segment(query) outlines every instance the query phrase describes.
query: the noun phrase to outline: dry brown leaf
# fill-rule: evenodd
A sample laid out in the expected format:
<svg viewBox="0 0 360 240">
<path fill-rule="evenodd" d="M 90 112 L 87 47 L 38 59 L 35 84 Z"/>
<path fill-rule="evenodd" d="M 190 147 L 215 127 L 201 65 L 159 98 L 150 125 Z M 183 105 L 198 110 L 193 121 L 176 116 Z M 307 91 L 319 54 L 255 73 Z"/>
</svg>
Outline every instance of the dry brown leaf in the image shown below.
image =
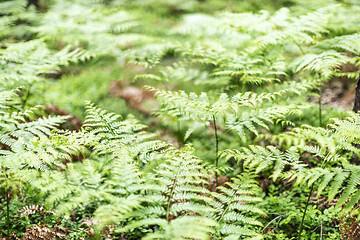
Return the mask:
<svg viewBox="0 0 360 240">
<path fill-rule="evenodd" d="M 70 117 L 66 122 L 65 124 L 69 126 L 71 130 L 79 130 L 81 127 L 83 123 L 82 122 L 79 118 L 64 110 L 57 106 L 53 105 L 47 105 L 46 107 L 45 105 L 46 112 L 49 114 L 53 114 L 63 116 L 68 116 Z"/>
<path fill-rule="evenodd" d="M 155 101 L 153 93 L 149 91 L 140 88 L 129 86 L 123 86 L 122 82 L 116 81 L 112 81 L 109 86 L 109 90 L 108 91 L 109 95 L 115 96 L 121 98 L 123 98 L 128 106 L 133 109 L 138 110 L 145 115 L 150 115 L 150 111 L 144 105 L 144 100 L 150 100 L 150 99 Z"/>
</svg>

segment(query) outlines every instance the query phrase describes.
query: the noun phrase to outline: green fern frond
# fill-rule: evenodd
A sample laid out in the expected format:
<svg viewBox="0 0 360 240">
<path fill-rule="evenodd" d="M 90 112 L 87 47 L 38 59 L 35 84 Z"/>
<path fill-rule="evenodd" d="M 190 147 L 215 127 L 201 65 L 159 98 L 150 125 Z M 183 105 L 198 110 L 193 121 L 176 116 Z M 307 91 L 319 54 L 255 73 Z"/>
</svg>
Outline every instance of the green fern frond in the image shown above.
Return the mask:
<svg viewBox="0 0 360 240">
<path fill-rule="evenodd" d="M 310 44 L 315 42 L 315 40 L 321 37 L 321 34 L 327 32 L 326 28 L 327 21 L 330 17 L 332 12 L 336 11 L 336 6 L 329 6 L 317 10 L 306 15 L 303 15 L 298 18 L 288 19 L 288 21 L 282 21 L 280 27 L 284 28 L 279 31 L 272 32 L 259 39 L 259 43 L 262 49 L 263 48 L 270 44 L 272 45 L 277 44 L 281 44 L 285 43 L 289 40 L 297 44 L 303 43 Z"/>
<path fill-rule="evenodd" d="M 248 147 L 244 147 L 239 150 L 233 149 L 231 150 L 229 149 L 222 151 L 220 156 L 226 159 L 234 158 L 237 162 L 244 161 L 244 167 L 248 168 L 251 170 L 255 170 L 255 173 L 258 173 L 270 168 L 274 169 L 272 179 L 275 180 L 281 176 L 286 165 L 297 165 L 297 160 L 298 162 L 300 156 L 297 154 L 295 149 L 289 149 L 285 154 L 273 146 L 269 146 L 265 148 L 260 146 L 255 145 L 251 145 Z"/>
<path fill-rule="evenodd" d="M 250 204 L 262 201 L 262 199 L 256 196 L 259 192 L 259 188 L 255 180 L 248 176 L 243 175 L 237 178 L 233 178 L 231 182 L 227 182 L 224 186 L 220 186 L 217 188 L 218 192 L 213 192 L 212 195 L 217 201 L 211 205 L 216 209 L 216 213 L 210 215 L 219 223 L 219 227 L 217 229 L 217 233 L 219 236 L 231 239 L 236 236 L 237 238 L 244 236 L 260 237 L 262 236 L 249 228 L 251 225 L 262 226 L 262 224 L 254 217 L 265 214 L 262 210 Z"/>
<path fill-rule="evenodd" d="M 248 112 L 244 111 L 240 116 L 236 116 L 228 115 L 225 123 L 228 130 L 234 131 L 240 136 L 243 142 L 247 142 L 246 141 L 247 132 L 250 132 L 258 136 L 258 128 L 260 127 L 269 130 L 269 125 L 282 122 L 291 125 L 291 122 L 285 120 L 288 115 L 289 115 L 295 112 L 292 110 L 297 108 L 290 106 L 286 107 L 280 106 L 275 106 L 269 108 L 257 110 L 252 110 Z"/>
<path fill-rule="evenodd" d="M 307 54 L 303 56 L 297 60 L 298 64 L 296 66 L 296 71 L 304 70 L 308 70 L 316 72 L 321 74 L 325 79 L 329 79 L 337 70 L 338 67 L 347 63 L 352 63 L 353 59 L 335 51 L 326 51 L 319 54 Z"/>
<path fill-rule="evenodd" d="M 14 106 L 16 102 L 17 96 L 15 92 L 16 91 L 0 91 L 0 115 L 1 115 L 5 114 L 7 109 L 12 106 Z"/>
<path fill-rule="evenodd" d="M 118 232 L 124 232 L 141 227 L 150 227 L 152 224 L 160 228 L 153 233 L 147 234 L 143 238 L 156 238 L 160 236 L 163 239 L 182 239 L 186 238 L 195 239 L 210 239 L 209 233 L 213 231 L 213 227 L 217 224 L 213 220 L 203 217 L 208 212 L 214 211 L 211 207 L 207 206 L 206 202 L 212 201 L 212 198 L 206 196 L 209 192 L 203 185 L 207 184 L 207 175 L 203 172 L 201 162 L 193 156 L 191 148 L 184 148 L 180 150 L 170 149 L 164 153 L 165 161 L 156 169 L 154 174 L 149 175 L 148 183 L 151 183 L 146 188 L 146 193 L 144 198 L 148 200 L 148 206 L 144 208 L 140 208 L 134 215 L 141 219 L 130 222 L 123 228 L 118 228 Z M 201 222 L 196 226 L 186 225 L 183 230 L 179 232 L 178 228 L 171 229 L 174 223 L 179 223 L 188 218 L 189 221 L 194 218 Z M 199 230 L 204 229 L 197 235 L 190 236 L 189 234 Z"/>
<path fill-rule="evenodd" d="M 50 10 L 43 16 L 40 26 L 36 28 L 40 35 L 57 39 L 69 44 L 84 45 L 93 53 L 98 54 L 114 54 L 122 52 L 116 48 L 127 43 L 128 39 L 122 37 L 131 29 L 134 29 L 141 24 L 134 16 L 116 6 L 110 7 L 87 2 L 79 2 L 75 3 L 71 1 L 60 1 L 51 5 Z M 133 40 L 132 44 L 143 39 L 142 34 L 130 34 L 130 38 Z M 71 13 L 67 10 L 71 8 Z"/>
<path fill-rule="evenodd" d="M 343 52 L 347 52 L 359 55 L 359 47 L 360 49 L 359 43 L 360 35 L 357 33 L 353 34 L 340 36 L 329 39 L 327 39 L 321 42 L 318 47 L 320 48 L 329 49 L 339 50 Z"/>
<path fill-rule="evenodd" d="M 38 107 L 21 112 L 9 114 L 5 114 L 1 116 L 0 133 L 1 133 L 0 142 L 4 144 L 14 151 L 18 151 L 21 145 L 26 146 L 26 143 L 35 138 L 45 138 L 51 134 L 51 131 L 65 121 L 69 117 L 65 116 L 51 116 L 44 118 L 40 118 L 36 119 L 36 114 L 40 112 Z"/>
<path fill-rule="evenodd" d="M 337 196 L 339 197 L 336 206 L 338 208 L 343 208 L 343 212 L 344 211 L 349 211 L 357 202 L 359 195 L 358 185 L 360 184 L 360 179 L 359 175 L 360 168 L 357 166 L 348 165 L 343 168 L 338 167 L 332 168 L 322 168 L 318 167 L 314 168 L 304 168 L 302 172 L 296 172 L 292 171 L 290 174 L 296 178 L 296 184 L 302 185 L 306 184 L 309 186 L 315 184 L 315 188 L 319 197 L 325 190 L 327 193 L 327 195 L 330 202 Z M 347 206 L 343 207 L 344 203 Z M 286 178 L 290 176 L 288 174 Z"/>
<path fill-rule="evenodd" d="M 2 74 L 0 77 L 0 85 L 7 89 L 12 89 L 21 86 L 29 87 L 39 81 L 43 80 L 42 75 L 46 74 L 50 74 L 58 72 L 60 67 L 68 65 L 70 63 L 76 63 L 88 60 L 93 55 L 83 50 L 77 49 L 73 49 L 69 46 L 57 52 L 49 49 L 49 48 L 46 44 L 44 39 L 37 39 L 26 42 L 12 43 L 7 45 L 4 49 L 0 49 L 0 69 L 2 70 Z"/>
</svg>

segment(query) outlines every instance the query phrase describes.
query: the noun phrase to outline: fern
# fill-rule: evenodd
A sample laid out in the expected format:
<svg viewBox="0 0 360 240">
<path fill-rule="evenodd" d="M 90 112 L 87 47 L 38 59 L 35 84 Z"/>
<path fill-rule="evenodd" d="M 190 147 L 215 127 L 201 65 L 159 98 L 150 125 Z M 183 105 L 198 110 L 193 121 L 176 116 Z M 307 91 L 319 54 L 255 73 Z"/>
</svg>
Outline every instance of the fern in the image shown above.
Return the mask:
<svg viewBox="0 0 360 240">
<path fill-rule="evenodd" d="M 165 153 L 166 160 L 159 166 L 154 175 L 149 175 L 151 184 L 147 190 L 145 197 L 149 201 L 148 205 L 140 209 L 139 213 L 135 214 L 139 219 L 134 220 L 128 225 L 117 230 L 120 232 L 125 232 L 142 227 L 158 226 L 153 233 L 148 234 L 143 238 L 182 239 L 210 239 L 209 232 L 217 236 L 239 237 L 245 235 L 260 236 L 246 226 L 262 224 L 253 217 L 248 213 L 263 214 L 263 212 L 250 204 L 262 200 L 258 197 L 250 196 L 256 194 L 258 191 L 253 181 L 241 178 L 232 180 L 235 182 L 226 184 L 228 188 L 222 187 L 218 188 L 219 192 L 210 192 L 202 186 L 207 184 L 206 173 L 203 172 L 200 161 L 192 156 L 191 149 L 182 149 L 179 151 L 172 150 Z M 184 222 L 192 223 L 193 219 L 198 221 L 196 225 L 186 224 L 179 233 L 174 224 Z M 213 231 L 216 225 L 216 232 Z"/>
<path fill-rule="evenodd" d="M 240 116 L 234 116 L 228 115 L 226 123 L 226 128 L 237 133 L 237 135 L 241 138 L 243 142 L 247 142 L 246 141 L 247 132 L 250 132 L 258 136 L 258 128 L 261 127 L 269 130 L 268 125 L 273 124 L 277 124 L 282 123 L 282 125 L 292 125 L 291 121 L 285 121 L 286 117 L 296 112 L 296 105 L 293 109 L 292 106 L 285 107 L 279 106 L 257 110 L 253 110 L 240 114 Z"/>
<path fill-rule="evenodd" d="M 22 43 L 14 43 L 10 44 L 4 49 L 0 49 L 0 60 L 1 58 L 0 68 L 2 72 L 0 76 L 0 86 L 9 90 L 20 86 L 31 87 L 35 83 L 43 80 L 42 75 L 47 74 L 55 73 L 59 70 L 59 66 L 65 66 L 71 63 L 89 60 L 88 59 L 92 56 L 88 53 L 79 49 L 71 50 L 71 48 L 67 47 L 58 52 L 54 52 L 48 48 L 43 40 L 33 40 Z"/>
<path fill-rule="evenodd" d="M 305 171 L 298 173 L 291 171 L 284 176 L 287 178 L 296 178 L 296 184 L 300 184 L 302 185 L 306 184 L 310 187 L 311 185 L 316 184 L 317 196 L 320 196 L 325 190 L 329 193 L 327 195 L 330 202 L 336 197 L 339 198 L 335 207 L 342 208 L 344 212 L 350 212 L 359 199 L 358 186 L 360 182 L 359 175 L 359 170 L 358 166 L 350 166 L 352 165 L 341 168 L 337 167 L 333 168 L 320 168 L 302 169 Z"/>
<path fill-rule="evenodd" d="M 225 186 L 221 186 L 216 189 L 220 192 L 214 192 L 213 196 L 218 200 L 214 206 L 216 210 L 215 214 L 211 214 L 220 224 L 217 230 L 219 235 L 225 239 L 239 239 L 240 236 L 251 236 L 251 239 L 262 239 L 261 235 L 250 229 L 247 226 L 253 225 L 262 226 L 261 222 L 260 222 L 250 214 L 260 215 L 264 215 L 264 212 L 260 209 L 251 205 L 251 204 L 262 201 L 262 199 L 256 196 L 260 192 L 255 180 L 251 177 L 244 175 L 237 178 L 232 179 L 232 182 L 227 182 Z"/>
<path fill-rule="evenodd" d="M 89 51 L 98 55 L 105 54 L 119 54 L 123 52 L 119 48 L 125 47 L 129 44 L 147 42 L 148 37 L 142 34 L 127 33 L 129 30 L 137 28 L 140 24 L 136 17 L 117 6 L 107 7 L 101 4 L 84 2 L 79 1 L 76 4 L 71 1 L 58 1 L 51 6 L 51 10 L 42 18 L 42 24 L 36 29 L 42 36 L 53 37 L 61 41 L 74 45 L 87 47 Z M 71 13 L 67 10 L 71 8 Z M 82 36 L 79 38 L 79 33 Z"/>
<path fill-rule="evenodd" d="M 252 92 L 239 93 L 231 97 L 224 93 L 220 94 L 218 101 L 211 104 L 208 97 L 204 92 L 199 95 L 192 93 L 188 94 L 182 91 L 176 92 L 157 90 L 153 89 L 155 88 L 147 87 L 151 90 L 156 91 L 155 95 L 160 99 L 165 106 L 165 110 L 174 116 L 180 116 L 186 120 L 189 119 L 197 119 L 205 121 L 209 121 L 213 115 L 224 115 L 228 112 L 238 113 L 240 108 L 256 106 L 264 102 L 273 100 L 278 96 L 287 92 L 287 90 L 281 90 L 278 92 L 256 94 Z"/>
<path fill-rule="evenodd" d="M 66 159 L 65 153 L 56 151 L 58 147 L 48 142 L 51 131 L 64 121 L 67 117 L 60 116 L 39 118 L 37 114 L 41 113 L 39 106 L 22 112 L 1 112 L 0 115 L 1 122 L 0 127 L 0 154 L 1 158 L 0 163 L 0 188 L 5 190 L 8 194 L 13 193 L 17 193 L 21 187 L 35 180 L 39 172 L 46 172 L 57 167 L 63 168 L 62 159 Z"/>
<path fill-rule="evenodd" d="M 279 44 L 284 44 L 289 40 L 293 43 L 298 44 L 298 45 L 303 43 L 308 44 L 314 43 L 317 39 L 321 38 L 321 34 L 327 32 L 326 28 L 325 28 L 327 21 L 330 17 L 331 13 L 335 11 L 337 6 L 331 6 L 318 9 L 318 10 L 302 16 L 298 18 L 286 20 L 281 22 L 282 31 L 278 31 L 272 32 L 266 35 L 259 39 L 260 48 L 264 48 L 268 45 Z M 285 18 L 281 15 L 283 14 L 278 14 L 272 19 L 275 23 L 277 17 Z M 281 12 L 284 13 L 284 11 Z"/>
<path fill-rule="evenodd" d="M 303 185 L 307 184 L 308 187 L 315 185 L 318 197 L 325 191 L 330 202 L 336 197 L 338 197 L 337 207 L 342 209 L 346 212 L 351 211 L 358 200 L 359 196 L 358 190 L 359 180 L 359 171 L 358 166 L 350 164 L 344 154 L 345 152 L 349 151 L 358 155 L 359 151 L 355 144 L 359 144 L 357 130 L 358 132 L 359 114 L 351 114 L 350 118 L 343 120 L 337 119 L 333 119 L 329 125 L 329 129 L 317 128 L 309 126 L 303 126 L 303 128 L 296 128 L 292 131 L 284 134 L 280 137 L 281 141 L 288 141 L 288 144 L 300 143 L 298 139 L 304 139 L 307 141 L 302 144 L 298 144 L 297 148 L 304 152 L 310 153 L 315 157 L 319 159 L 321 166 L 310 168 L 303 163 L 299 162 L 299 154 L 292 164 L 289 160 L 292 158 L 283 158 L 287 156 L 276 150 L 271 153 L 265 151 L 260 147 L 252 147 L 250 151 L 248 149 L 227 151 L 223 153 L 225 158 L 234 157 L 240 161 L 244 159 L 245 166 L 256 167 L 260 170 L 271 165 L 276 155 L 278 155 L 279 163 L 273 167 L 275 172 L 273 176 L 275 180 L 283 170 L 286 165 L 292 166 L 295 169 L 282 174 L 283 178 L 295 181 L 296 185 Z"/>
<path fill-rule="evenodd" d="M 302 139 L 306 139 L 308 142 L 313 141 L 320 147 L 323 153 L 328 153 L 334 156 L 345 151 L 350 151 L 359 154 L 359 150 L 353 145 L 359 142 L 357 135 L 359 122 L 358 121 L 359 116 L 356 114 L 350 114 L 350 117 L 344 120 L 336 119 L 332 119 L 333 122 L 329 124 L 330 129 L 326 129 L 305 125 L 300 128 L 295 128 L 290 132 L 284 133 L 276 138 L 283 139 L 280 141 L 286 141 L 290 144 L 299 143 Z M 300 148 L 306 147 L 306 141 L 303 141 L 303 144 L 298 144 Z"/>
<path fill-rule="evenodd" d="M 198 6 L 205 6 L 201 1 L 184 0 L 164 1 L 53 1 L 39 12 L 33 7 L 26 8 L 26 0 L 0 2 L 0 189 L 6 193 L 8 214 L 11 193 L 16 193 L 19 188 L 40 189 L 47 208 L 53 208 L 59 217 L 82 216 L 85 211 L 95 221 L 99 231 L 111 226 L 121 239 L 261 239 L 266 237 L 258 231 L 265 220 L 260 218 L 269 207 L 259 209 L 260 195 L 268 199 L 273 189 L 261 192 L 255 175 L 272 178 L 275 195 L 282 180 L 293 182 L 288 191 L 303 191 L 307 186 L 319 196 L 326 196 L 329 202 L 337 201 L 336 207 L 346 213 L 356 214 L 355 207 L 360 198 L 359 185 L 359 168 L 349 162 L 359 155 L 359 115 L 352 114 L 346 119 L 333 119 L 326 128 L 307 125 L 297 126 L 311 117 L 305 116 L 299 121 L 294 117 L 314 103 L 307 103 L 307 96 L 321 91 L 321 83 L 337 77 L 356 78 L 359 73 L 359 19 L 356 14 L 360 8 L 346 1 L 342 5 L 314 2 L 308 7 L 301 9 L 308 1 L 274 11 L 261 11 L 257 13 L 196 13 Z M 177 137 L 193 142 L 196 150 L 189 145 L 177 150 L 156 135 L 148 132 L 148 127 L 131 115 L 124 119 L 120 115 L 106 111 L 87 101 L 84 125 L 79 131 L 60 130 L 60 126 L 68 117 L 46 116 L 39 105 L 35 107 L 32 96 L 38 94 L 45 80 L 64 73 L 64 68 L 90 59 L 116 62 L 121 69 L 121 80 L 133 75 L 131 62 L 143 65 L 135 79 L 158 85 L 146 88 L 154 92 L 162 107 L 156 112 L 167 125 L 166 116 L 178 122 Z M 182 15 L 181 21 L 161 15 L 159 19 L 154 17 L 152 11 L 142 12 L 144 6 L 178 16 Z M 192 132 L 205 127 L 213 134 L 215 141 L 200 139 Z M 195 92 L 172 91 L 182 86 Z M 221 169 L 228 169 L 221 174 L 235 177 L 230 180 L 219 175 Z M 353 70 L 344 72 L 343 65 L 353 65 Z M 210 148 L 214 149 L 213 159 L 207 156 Z M 282 224 L 273 231 L 283 231 Z M 285 128 L 286 133 L 274 135 Z M 319 115 L 321 127 L 321 100 Z M 156 29 L 149 25 L 160 24 Z M 282 238 L 294 238 L 289 234 Z"/>
<path fill-rule="evenodd" d="M 297 71 L 299 71 L 303 69 L 306 70 L 310 70 L 319 73 L 326 79 L 328 79 L 336 73 L 336 68 L 347 63 L 352 63 L 353 61 L 352 59 L 337 52 L 333 51 L 327 51 L 320 54 L 308 54 L 297 60 L 300 62 L 297 66 L 296 72 Z"/>
<path fill-rule="evenodd" d="M 148 186 L 146 190 L 145 198 L 149 203 L 142 208 L 135 215 L 139 218 L 123 228 L 119 228 L 118 231 L 123 232 L 142 226 L 158 225 L 160 229 L 151 234 L 147 234 L 145 238 L 158 238 L 169 239 L 173 238 L 178 239 L 185 239 L 189 237 L 192 239 L 210 239 L 208 233 L 213 231 L 211 227 L 216 226 L 215 222 L 200 216 L 212 210 L 203 203 L 213 200 L 205 195 L 209 191 L 202 187 L 206 182 L 206 177 L 199 160 L 193 157 L 191 153 L 191 149 L 183 149 L 180 151 L 173 150 L 165 152 L 164 161 L 154 173 L 149 175 Z M 172 227 L 177 222 L 185 224 L 184 229 L 180 232 Z M 194 225 L 184 223 L 187 221 L 191 222 L 197 220 L 200 222 Z"/>
<path fill-rule="evenodd" d="M 144 181 L 141 177 L 141 173 L 137 164 L 139 152 L 135 150 L 137 145 L 147 142 L 148 144 L 147 148 L 143 145 L 144 152 L 158 151 L 156 150 L 166 147 L 166 144 L 159 145 L 157 142 L 149 140 L 154 136 L 143 131 L 144 126 L 131 117 L 127 120 L 120 122 L 121 116 L 112 113 L 108 113 L 103 110 L 96 107 L 92 104 L 88 102 L 87 107 L 87 116 L 84 127 L 85 129 L 78 133 L 64 133 L 60 132 L 60 135 L 54 135 L 53 140 L 62 142 L 62 146 L 58 151 L 69 148 L 74 150 L 70 153 L 77 154 L 82 153 L 86 158 L 82 164 L 76 163 L 68 163 L 66 173 L 63 173 L 55 171 L 42 174 L 38 180 L 37 184 L 47 196 L 46 201 L 48 206 L 56 206 L 57 213 L 68 213 L 72 210 L 83 206 L 87 206 L 96 203 L 97 206 L 94 211 L 95 218 L 101 219 L 101 226 L 111 223 L 117 223 L 125 220 L 132 210 L 139 208 L 141 203 L 145 201 L 144 197 L 140 193 Z"/>
<path fill-rule="evenodd" d="M 143 156 L 149 152 L 155 151 L 159 149 L 166 148 L 167 144 L 163 142 L 155 140 L 150 140 L 156 135 L 147 133 L 143 130 L 147 127 L 142 124 L 132 116 L 128 116 L 126 120 L 120 122 L 121 116 L 113 113 L 109 113 L 106 111 L 96 107 L 92 103 L 87 103 L 87 116 L 85 120 L 84 127 L 86 128 L 90 127 L 93 134 L 100 138 L 99 141 L 104 144 L 95 147 L 95 152 L 110 151 L 114 152 L 113 149 L 119 146 L 123 146 L 127 148 L 130 154 L 135 158 L 139 157 L 140 162 Z"/>
<path fill-rule="evenodd" d="M 244 163 L 244 168 L 247 168 L 251 170 L 255 170 L 255 173 L 259 173 L 264 171 L 268 169 L 273 169 L 272 179 L 275 180 L 282 176 L 285 166 L 293 166 L 300 167 L 299 162 L 300 157 L 294 148 L 290 148 L 287 152 L 284 153 L 272 146 L 269 146 L 265 148 L 260 146 L 255 145 L 251 145 L 248 147 L 244 147 L 239 150 L 233 149 L 232 150 L 228 149 L 221 152 L 221 156 L 226 159 L 234 158 L 236 161 Z"/>
<path fill-rule="evenodd" d="M 208 183 L 208 176 L 200 160 L 193 156 L 193 149 L 188 147 L 178 150 L 172 148 L 162 151 L 166 145 L 159 146 L 151 142 L 152 135 L 148 135 L 143 131 L 145 127 L 132 118 L 122 121 L 119 115 L 106 112 L 88 102 L 87 107 L 87 116 L 83 130 L 77 133 L 65 132 L 60 131 L 52 134 L 47 143 L 61 143 L 61 146 L 53 150 L 57 158 L 67 158 L 59 153 L 67 155 L 83 153 L 85 158 L 82 163 L 68 163 L 65 172 L 50 170 L 41 173 L 34 183 L 45 194 L 47 206 L 56 206 L 57 214 L 64 214 L 81 207 L 92 206 L 95 219 L 101 219 L 101 226 L 112 223 L 117 225 L 117 232 L 126 234 L 133 229 L 142 233 L 144 239 L 160 238 L 165 239 L 209 239 L 213 236 L 255 236 L 260 237 L 248 226 L 261 224 L 256 218 L 262 211 L 251 204 L 262 200 L 257 197 L 258 189 L 253 180 L 242 177 L 234 180 L 225 187 L 219 187 L 217 193 L 211 193 L 206 187 Z M 138 164 L 136 159 L 141 152 L 154 152 L 155 156 L 162 159 L 162 163 L 151 173 L 144 173 Z M 143 146 L 144 142 L 159 148 L 148 148 Z M 142 145 L 138 150 L 133 146 Z M 145 229 L 152 230 L 148 233 Z"/>
</svg>

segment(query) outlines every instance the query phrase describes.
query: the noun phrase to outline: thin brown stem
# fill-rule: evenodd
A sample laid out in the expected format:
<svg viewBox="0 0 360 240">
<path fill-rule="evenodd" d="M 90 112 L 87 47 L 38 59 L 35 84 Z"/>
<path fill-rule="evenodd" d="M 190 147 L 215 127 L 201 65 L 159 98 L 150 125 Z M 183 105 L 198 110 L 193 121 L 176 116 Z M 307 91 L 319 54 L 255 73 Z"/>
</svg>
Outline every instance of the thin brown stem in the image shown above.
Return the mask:
<svg viewBox="0 0 360 240">
<path fill-rule="evenodd" d="M 306 215 L 307 210 L 310 200 L 311 196 L 313 192 L 313 189 L 315 184 L 313 183 L 311 187 L 310 191 L 305 207 L 301 223 L 299 229 L 298 238 L 296 239 L 301 240 L 301 234 L 303 227 L 304 220 Z"/>
<path fill-rule="evenodd" d="M 7 233 L 9 237 L 10 235 L 10 188 L 8 188 L 6 192 L 7 196 L 6 207 L 7 208 L 6 211 L 6 215 L 7 229 Z"/>
<path fill-rule="evenodd" d="M 177 178 L 177 174 L 173 181 L 173 183 L 170 194 L 168 198 L 168 201 L 166 213 L 166 219 L 169 223 L 170 221 L 169 217 L 170 213 L 170 208 L 172 196 L 174 192 L 174 190 L 176 186 Z"/>
<path fill-rule="evenodd" d="M 216 156 L 215 161 L 216 171 L 215 175 L 216 179 L 216 188 L 218 185 L 218 146 L 219 140 L 217 132 L 216 119 L 215 115 L 212 115 L 213 119 L 213 123 L 215 132 L 215 152 Z"/>
<path fill-rule="evenodd" d="M 322 127 L 322 105 L 321 100 L 322 98 L 321 93 L 321 89 L 319 92 L 319 101 L 318 103 L 319 109 L 318 113 L 319 111 L 319 126 Z"/>
</svg>

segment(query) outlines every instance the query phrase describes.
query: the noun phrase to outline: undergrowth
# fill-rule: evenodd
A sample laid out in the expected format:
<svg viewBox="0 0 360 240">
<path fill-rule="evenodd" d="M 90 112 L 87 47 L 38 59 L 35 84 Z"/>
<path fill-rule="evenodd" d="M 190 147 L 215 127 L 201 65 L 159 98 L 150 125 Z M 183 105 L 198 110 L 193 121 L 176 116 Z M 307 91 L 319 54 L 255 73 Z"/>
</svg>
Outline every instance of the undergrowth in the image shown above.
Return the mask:
<svg viewBox="0 0 360 240">
<path fill-rule="evenodd" d="M 247 1 L 187 0 L 165 1 L 159 0 L 137 1 L 29 1 L 0 1 L 0 235 L 2 239 L 277 239 L 359 239 L 360 164 L 360 117 L 358 113 L 327 107 L 322 100 L 331 82 L 337 81 L 352 89 L 359 77 L 359 3 L 355 1 Z"/>
</svg>

